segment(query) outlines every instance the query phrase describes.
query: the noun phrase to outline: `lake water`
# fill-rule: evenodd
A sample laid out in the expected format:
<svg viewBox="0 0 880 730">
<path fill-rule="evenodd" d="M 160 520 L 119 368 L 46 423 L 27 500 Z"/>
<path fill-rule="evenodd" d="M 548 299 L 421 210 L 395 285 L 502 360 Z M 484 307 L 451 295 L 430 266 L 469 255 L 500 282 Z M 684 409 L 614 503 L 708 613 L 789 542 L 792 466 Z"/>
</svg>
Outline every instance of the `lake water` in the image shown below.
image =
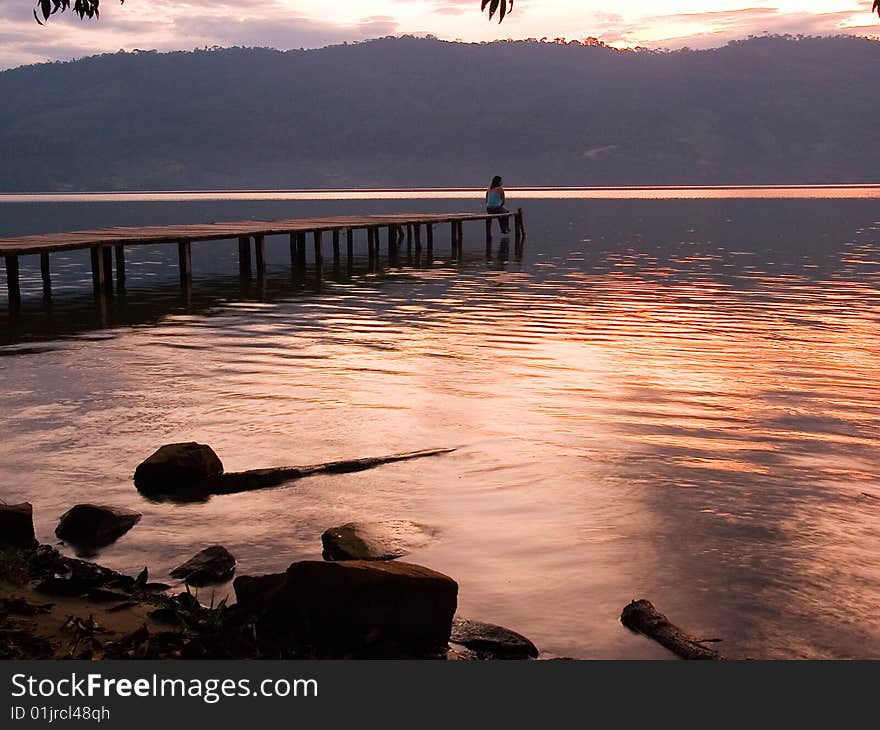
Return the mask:
<svg viewBox="0 0 880 730">
<path fill-rule="evenodd" d="M 403 259 L 370 272 L 362 240 L 354 263 L 335 268 L 325 254 L 324 280 L 290 270 L 286 239 L 269 239 L 266 282 L 239 282 L 235 243 L 193 245 L 194 287 L 184 295 L 177 284 L 176 246 L 130 249 L 127 291 L 99 307 L 91 296 L 87 254 L 54 255 L 55 298 L 48 309 L 41 304 L 38 261 L 23 258 L 24 311 L 15 320 L 0 313 L 0 498 L 33 501 L 39 539 L 52 543 L 58 516 L 75 502 L 94 501 L 135 508 L 145 516 L 137 527 L 98 556 L 104 564 L 133 573 L 148 565 L 155 580 L 208 543 L 223 543 L 238 557 L 240 574 L 283 570 L 292 560 L 320 559 L 322 531 L 351 520 L 408 519 L 431 527 L 436 536 L 406 558 L 452 575 L 460 583 L 460 615 L 506 625 L 531 637 L 548 657 L 665 658 L 666 651 L 620 626 L 620 610 L 633 598 L 644 597 L 696 636 L 722 638 L 721 651 L 733 657 L 880 657 L 880 651 L 880 200 L 878 188 L 513 192 L 511 203 L 525 208 L 528 238 L 520 260 L 512 247 L 484 248 L 481 223 L 465 224 L 465 260 L 450 262 L 447 227 L 437 229 L 433 261 Z M 104 226 L 414 211 L 476 210 L 480 202 L 469 192 L 399 194 L 278 193 L 44 197 L 0 196 L 0 236 Z M 435 447 L 459 446 L 450 456 L 393 465 L 357 474 L 317 477 L 278 488 L 184 505 L 148 502 L 130 481 L 135 465 L 163 443 L 192 440 L 212 444 L 230 470 L 321 461 Z"/>
</svg>

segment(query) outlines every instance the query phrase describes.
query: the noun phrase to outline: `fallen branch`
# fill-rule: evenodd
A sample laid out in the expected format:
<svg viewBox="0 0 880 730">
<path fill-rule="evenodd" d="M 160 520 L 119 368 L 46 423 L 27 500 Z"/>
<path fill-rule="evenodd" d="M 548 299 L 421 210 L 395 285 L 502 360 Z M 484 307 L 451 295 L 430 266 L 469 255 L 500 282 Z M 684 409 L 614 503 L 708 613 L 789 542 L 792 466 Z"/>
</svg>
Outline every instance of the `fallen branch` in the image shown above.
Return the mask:
<svg viewBox="0 0 880 730">
<path fill-rule="evenodd" d="M 290 481 L 321 474 L 337 474 L 358 472 L 391 463 L 451 453 L 456 449 L 445 448 L 395 454 L 379 457 L 373 457 L 329 462 L 317 465 L 281 467 L 226 473 L 222 475 L 215 481 L 207 485 L 212 494 L 229 494 L 277 486 Z"/>
<path fill-rule="evenodd" d="M 724 658 L 721 654 L 705 646 L 698 640 L 687 634 L 673 624 L 648 601 L 643 599 L 633 601 L 624 608 L 620 618 L 623 625 L 656 641 L 683 659 L 696 660 L 719 660 Z"/>
</svg>

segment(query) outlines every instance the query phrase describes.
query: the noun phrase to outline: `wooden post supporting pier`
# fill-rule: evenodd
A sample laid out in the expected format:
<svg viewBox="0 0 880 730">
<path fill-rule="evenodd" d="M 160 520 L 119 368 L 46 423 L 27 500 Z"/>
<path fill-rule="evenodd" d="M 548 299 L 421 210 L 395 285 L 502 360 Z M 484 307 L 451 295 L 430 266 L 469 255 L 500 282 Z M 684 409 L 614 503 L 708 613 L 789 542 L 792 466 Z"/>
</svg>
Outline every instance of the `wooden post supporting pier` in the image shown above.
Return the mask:
<svg viewBox="0 0 880 730">
<path fill-rule="evenodd" d="M 263 235 L 254 235 L 254 241 L 256 268 L 257 276 L 259 277 L 264 276 L 266 271 L 265 252 L 265 240 Z"/>
<path fill-rule="evenodd" d="M 243 277 L 249 277 L 252 271 L 250 237 L 248 236 L 242 236 L 238 238 L 239 256 L 239 265 L 240 275 Z"/>
<path fill-rule="evenodd" d="M 387 227 L 387 236 L 388 252 L 389 258 L 397 253 L 398 246 L 397 235 L 397 230 L 395 226 L 391 225 Z"/>
<path fill-rule="evenodd" d="M 19 260 L 17 255 L 5 255 L 5 264 L 7 279 L 7 284 L 10 309 L 15 310 L 19 308 L 21 300 L 19 264 Z"/>
<path fill-rule="evenodd" d="M 92 246 L 90 250 L 93 284 L 93 288 L 96 293 L 100 293 L 104 290 L 105 286 L 106 273 L 104 264 L 105 262 L 101 246 Z"/>
<path fill-rule="evenodd" d="M 42 252 L 40 255 L 41 273 L 43 293 L 44 299 L 49 299 L 51 296 L 51 286 L 50 267 L 49 252 Z"/>
<path fill-rule="evenodd" d="M 454 258 L 461 258 L 463 246 L 463 223 L 460 221 L 452 221 L 451 225 L 452 227 L 452 254 Z"/>
<path fill-rule="evenodd" d="M 192 276 L 191 243 L 187 240 L 181 240 L 178 242 L 179 264 L 180 277 L 182 285 L 187 286 L 191 285 Z"/>
<path fill-rule="evenodd" d="M 102 246 L 102 251 L 104 274 L 104 287 L 107 292 L 112 294 L 113 287 L 112 283 L 113 261 L 113 250 L 111 246 Z"/>
<path fill-rule="evenodd" d="M 297 239 L 298 265 L 305 270 L 306 262 L 306 247 L 307 241 L 305 232 L 296 233 Z"/>
<path fill-rule="evenodd" d="M 125 257 L 124 244 L 116 244 L 115 249 L 116 279 L 118 288 L 120 289 L 124 288 L 126 278 Z"/>
<path fill-rule="evenodd" d="M 523 209 L 518 207 L 515 217 L 515 232 L 517 240 L 525 238 L 525 233 L 523 217 Z"/>
<path fill-rule="evenodd" d="M 315 264 L 317 269 L 320 270 L 323 264 L 323 255 L 322 251 L 323 237 L 323 230 L 316 230 L 313 232 L 314 242 Z"/>
<path fill-rule="evenodd" d="M 340 256 L 340 232 L 337 228 L 332 231 L 333 257 L 334 265 L 338 265 Z"/>
<path fill-rule="evenodd" d="M 291 268 L 296 268 L 299 260 L 298 245 L 298 238 L 296 233 L 289 233 L 289 244 L 290 252 Z"/>
<path fill-rule="evenodd" d="M 485 238 L 487 244 L 491 243 L 492 239 L 492 235 L 493 219 L 489 218 L 485 222 Z"/>
<path fill-rule="evenodd" d="M 347 256 L 350 263 L 353 258 L 353 254 L 354 232 L 352 228 L 348 228 L 346 230 L 346 234 Z"/>
</svg>

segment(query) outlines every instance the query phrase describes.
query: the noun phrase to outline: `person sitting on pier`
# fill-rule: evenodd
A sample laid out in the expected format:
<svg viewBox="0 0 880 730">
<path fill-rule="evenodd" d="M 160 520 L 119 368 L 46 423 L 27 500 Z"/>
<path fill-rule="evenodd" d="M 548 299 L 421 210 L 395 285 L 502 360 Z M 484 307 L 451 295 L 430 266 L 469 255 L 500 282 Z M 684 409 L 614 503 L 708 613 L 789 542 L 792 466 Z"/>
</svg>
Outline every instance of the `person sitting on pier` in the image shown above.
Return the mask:
<svg viewBox="0 0 880 730">
<path fill-rule="evenodd" d="M 503 187 L 503 181 L 501 176 L 495 176 L 492 181 L 486 195 L 487 214 L 502 214 L 510 212 L 504 206 L 506 200 L 506 196 Z M 509 219 L 505 218 L 499 218 L 498 220 L 503 235 L 509 235 Z"/>
</svg>

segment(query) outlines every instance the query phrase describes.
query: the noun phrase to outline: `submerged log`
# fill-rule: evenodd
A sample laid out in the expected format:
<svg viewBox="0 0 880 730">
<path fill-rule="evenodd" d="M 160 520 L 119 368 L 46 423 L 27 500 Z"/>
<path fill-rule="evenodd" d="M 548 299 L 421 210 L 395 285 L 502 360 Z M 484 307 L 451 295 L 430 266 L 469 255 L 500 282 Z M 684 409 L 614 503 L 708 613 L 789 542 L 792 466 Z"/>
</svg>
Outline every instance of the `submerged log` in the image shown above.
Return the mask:
<svg viewBox="0 0 880 730">
<path fill-rule="evenodd" d="M 276 486 L 286 482 L 320 474 L 341 474 L 361 471 L 392 463 L 451 453 L 457 449 L 444 448 L 394 454 L 385 456 L 336 461 L 316 465 L 281 467 L 225 473 L 208 485 L 212 494 L 228 494 Z"/>
<path fill-rule="evenodd" d="M 651 638 L 683 659 L 696 660 L 719 660 L 724 658 L 721 654 L 705 646 L 698 640 L 687 634 L 673 624 L 648 601 L 643 599 L 633 601 L 624 608 L 621 617 L 621 621 L 627 628 Z"/>
</svg>

